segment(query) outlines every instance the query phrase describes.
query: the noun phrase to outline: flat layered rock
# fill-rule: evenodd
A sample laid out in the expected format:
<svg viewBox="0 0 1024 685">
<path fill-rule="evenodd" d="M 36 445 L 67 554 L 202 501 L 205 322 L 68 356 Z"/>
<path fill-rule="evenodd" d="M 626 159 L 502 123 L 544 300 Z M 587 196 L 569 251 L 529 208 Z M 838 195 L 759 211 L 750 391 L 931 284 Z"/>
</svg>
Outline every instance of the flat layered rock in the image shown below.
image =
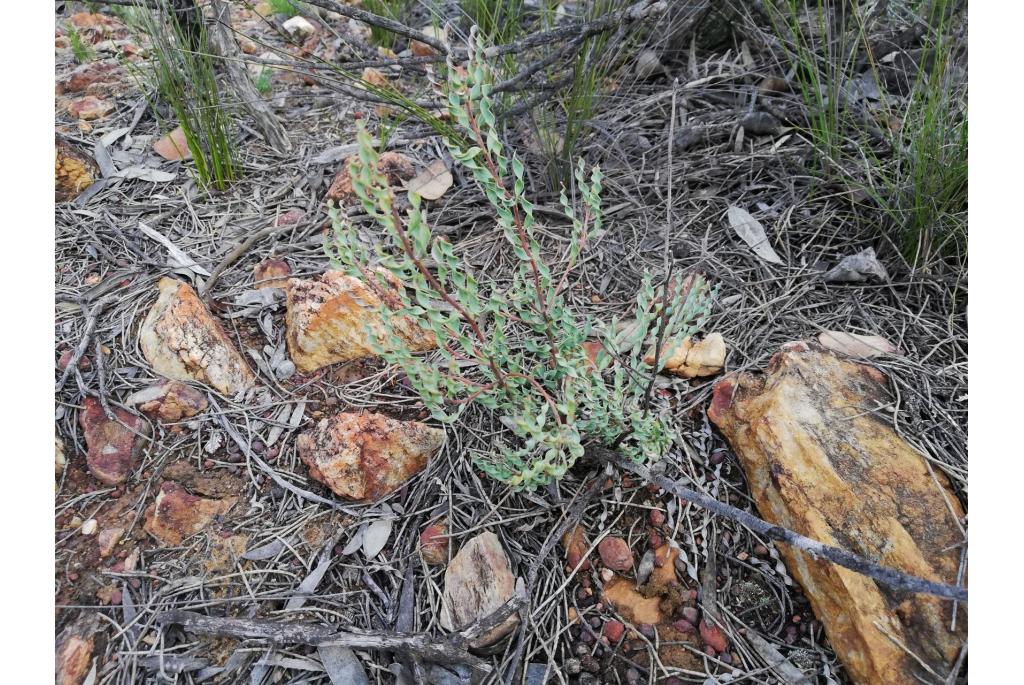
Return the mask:
<svg viewBox="0 0 1024 685">
<path fill-rule="evenodd" d="M 234 504 L 237 498 L 209 499 L 191 495 L 180 486 L 172 482 L 163 482 L 154 504 L 147 509 L 144 530 L 168 546 L 177 546 L 185 539 L 205 529 L 217 518 L 225 515 Z"/>
<path fill-rule="evenodd" d="M 320 421 L 312 431 L 300 435 L 297 440 L 298 453 L 303 462 L 309 467 L 311 476 L 328 487 L 338 496 L 357 501 L 372 501 L 391 493 L 426 467 L 430 457 L 439 450 L 444 441 L 444 432 L 419 422 L 396 420 L 373 412 L 353 413 L 344 412 Z"/>
<path fill-rule="evenodd" d="M 185 381 L 193 380 L 208 384 L 226 396 L 233 396 L 255 385 L 255 376 L 218 321 L 214 319 L 193 288 L 187 284 L 170 278 L 163 278 L 158 284 L 159 296 L 146 318 L 140 332 L 140 344 L 143 354 L 156 372 L 172 380 Z"/>
<path fill-rule="evenodd" d="M 480 534 L 469 540 L 449 563 L 445 573 L 445 581 L 440 620 L 442 628 L 449 630 L 461 630 L 491 614 L 512 598 L 515 592 L 515 579 L 509 561 L 499 540 L 494 533 L 488 531 Z M 492 645 L 509 634 L 519 624 L 519 615 L 514 613 L 505 621 L 470 643 L 473 648 L 482 648 Z"/>
<path fill-rule="evenodd" d="M 381 298 L 361 280 L 338 271 L 328 271 L 316 280 L 292 278 L 288 280 L 287 294 L 286 339 L 290 357 L 300 372 L 309 373 L 328 365 L 373 356 L 370 334 L 374 336 L 380 345 L 385 345 L 388 339 L 384 326 L 376 310 L 381 304 Z M 414 351 L 425 351 L 436 347 L 436 340 L 432 333 L 421 328 L 411 319 L 404 317 L 393 317 L 390 321 L 396 332 Z"/>
<path fill-rule="evenodd" d="M 870 409 L 890 404 L 884 376 L 875 368 L 836 356 L 815 343 L 790 343 L 773 357 L 765 374 L 727 377 L 716 384 L 709 416 L 724 434 L 743 464 L 753 497 L 762 518 L 819 541 L 844 548 L 884 565 L 940 583 L 956 584 L 964 536 L 957 522 L 965 513 L 944 474 L 930 466 L 923 456 L 896 434 L 885 414 Z M 880 586 L 869 578 L 783 545 L 779 547 L 788 568 L 804 589 L 833 646 L 855 683 L 905 685 L 928 681 L 929 677 L 907 650 L 918 656 L 932 671 L 945 678 L 965 641 L 967 628 L 966 606 L 960 604 L 955 630 L 950 629 L 954 603 L 933 597 L 896 592 Z"/>
<path fill-rule="evenodd" d="M 140 417 L 117 407 L 111 408 L 116 421 L 107 417 L 100 401 L 88 396 L 78 418 L 83 431 L 87 447 L 87 465 L 92 475 L 105 484 L 117 485 L 126 481 L 147 441 L 150 432 L 149 425 Z"/>
</svg>

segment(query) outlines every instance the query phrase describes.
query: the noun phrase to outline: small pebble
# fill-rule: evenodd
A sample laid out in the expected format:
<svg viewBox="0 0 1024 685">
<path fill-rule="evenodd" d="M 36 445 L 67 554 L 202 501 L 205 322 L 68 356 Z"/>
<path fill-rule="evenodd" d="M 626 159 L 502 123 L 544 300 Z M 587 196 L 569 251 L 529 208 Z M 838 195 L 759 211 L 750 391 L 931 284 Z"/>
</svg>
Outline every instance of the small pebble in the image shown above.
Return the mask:
<svg viewBox="0 0 1024 685">
<path fill-rule="evenodd" d="M 626 679 L 628 683 L 636 683 L 640 681 L 641 675 L 636 669 L 630 668 L 626 674 Z"/>
<path fill-rule="evenodd" d="M 612 570 L 606 568 L 601 570 L 601 576 L 602 580 L 606 583 L 612 580 L 615 574 Z"/>
<path fill-rule="evenodd" d="M 641 624 L 638 628 L 640 634 L 649 639 L 655 638 L 656 634 L 656 630 L 654 626 L 650 624 Z"/>
<path fill-rule="evenodd" d="M 715 657 L 716 656 L 716 652 L 713 647 L 707 646 L 704 649 L 705 654 L 711 657 Z"/>
<path fill-rule="evenodd" d="M 583 644 L 578 644 L 575 649 L 575 653 L 579 656 L 582 656 L 590 653 L 590 649 L 587 645 Z"/>
<path fill-rule="evenodd" d="M 575 675 L 580 673 L 582 666 L 580 659 L 574 658 L 568 658 L 565 663 L 565 671 L 571 675 Z"/>
<path fill-rule="evenodd" d="M 699 619 L 699 611 L 694 607 L 684 607 L 681 612 L 683 619 L 687 621 L 692 625 L 696 625 Z"/>
<path fill-rule="evenodd" d="M 97 519 L 91 518 L 82 523 L 80 531 L 83 535 L 90 536 L 96 533 L 98 526 Z"/>
</svg>

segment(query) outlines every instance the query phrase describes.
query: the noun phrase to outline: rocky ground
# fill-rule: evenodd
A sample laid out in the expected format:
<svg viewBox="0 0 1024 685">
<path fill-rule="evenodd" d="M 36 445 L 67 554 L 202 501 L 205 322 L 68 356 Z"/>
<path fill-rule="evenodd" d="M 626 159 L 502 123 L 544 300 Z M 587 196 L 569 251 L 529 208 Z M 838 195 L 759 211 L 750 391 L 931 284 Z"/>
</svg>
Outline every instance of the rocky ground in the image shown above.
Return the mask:
<svg viewBox="0 0 1024 685">
<path fill-rule="evenodd" d="M 145 60 L 145 43 L 117 17 L 66 6 L 56 17 L 57 210 L 55 587 L 58 683 L 471 682 L 651 683 L 958 682 L 966 643 L 965 605 L 892 590 L 779 544 L 625 470 L 586 460 L 551 490 L 515 492 L 483 476 L 471 458 L 490 453 L 504 428 L 477 408 L 451 427 L 434 426 L 402 375 L 371 355 L 373 293 L 358 279 L 331 272 L 323 247 L 327 198 L 344 204 L 351 191 L 344 169 L 357 119 L 379 122 L 384 113 L 310 72 L 274 71 L 267 101 L 284 126 L 292 150 L 276 153 L 243 118 L 236 136 L 242 177 L 222 193 L 201 191 L 169 134 L 174 127 L 144 94 L 132 68 Z M 641 276 L 673 260 L 679 272 L 702 272 L 719 287 L 707 332 L 675 353 L 654 394 L 682 438 L 655 474 L 807 535 L 936 582 L 963 584 L 966 565 L 966 283 L 953 268 L 913 269 L 859 212 L 849 193 L 808 175 L 806 142 L 777 120 L 756 124 L 737 95 L 775 82 L 765 101 L 775 114 L 791 103 L 778 67 L 755 50 L 707 38 L 661 54 L 660 67 L 615 85 L 581 154 L 605 170 L 608 235 L 591 251 L 570 291 L 572 307 L 608 319 L 629 309 Z M 478 189 L 453 163 L 432 131 L 408 119 L 391 134 L 388 172 L 394 186 L 434 184 L 431 221 L 470 265 L 501 280 L 512 262 Z M 338 15 L 311 13 L 302 25 L 237 5 L 233 14 L 242 56 L 356 61 L 372 51 L 364 28 Z M 524 150 L 547 251 L 555 252 L 566 236 L 527 129 L 509 124 L 509 138 Z M 417 74 L 385 69 L 370 75 L 419 95 Z M 743 237 L 750 221 L 769 230 L 771 248 Z M 409 321 L 402 335 L 426 352 L 433 342 Z M 68 38 L 73 29 L 94 56 L 77 64 Z M 725 27 L 738 42 L 745 36 L 738 21 Z"/>
</svg>

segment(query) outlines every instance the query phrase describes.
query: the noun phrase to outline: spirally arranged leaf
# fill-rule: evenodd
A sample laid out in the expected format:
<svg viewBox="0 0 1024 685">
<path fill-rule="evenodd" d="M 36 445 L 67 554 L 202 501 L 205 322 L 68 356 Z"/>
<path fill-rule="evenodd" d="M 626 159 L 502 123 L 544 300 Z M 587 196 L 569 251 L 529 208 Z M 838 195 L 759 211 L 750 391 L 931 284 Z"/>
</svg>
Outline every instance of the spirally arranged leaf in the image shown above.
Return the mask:
<svg viewBox="0 0 1024 685">
<path fill-rule="evenodd" d="M 729 206 L 727 214 L 729 223 L 733 229 L 751 248 L 761 259 L 768 262 L 782 265 L 783 261 L 771 246 L 763 225 L 748 212 L 738 206 Z"/>
</svg>

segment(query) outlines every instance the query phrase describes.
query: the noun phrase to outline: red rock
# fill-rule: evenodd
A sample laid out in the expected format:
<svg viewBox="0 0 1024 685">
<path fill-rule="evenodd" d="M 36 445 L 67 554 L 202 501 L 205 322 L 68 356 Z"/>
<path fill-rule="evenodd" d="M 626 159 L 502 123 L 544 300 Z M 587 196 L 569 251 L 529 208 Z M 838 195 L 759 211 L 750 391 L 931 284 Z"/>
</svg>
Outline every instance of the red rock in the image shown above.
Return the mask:
<svg viewBox="0 0 1024 685">
<path fill-rule="evenodd" d="M 399 187 L 415 175 L 415 171 L 412 163 L 406 156 L 396 152 L 384 152 L 379 157 L 377 167 L 378 171 L 385 177 L 388 184 L 394 188 Z M 341 205 L 349 204 L 356 201 L 357 197 L 353 190 L 349 167 L 350 162 L 358 157 L 353 156 L 343 160 L 341 168 L 335 177 L 326 195 L 326 200 L 331 200 Z"/>
<path fill-rule="evenodd" d="M 67 77 L 58 82 L 56 90 L 58 95 L 68 93 L 85 93 L 100 97 L 113 95 L 118 91 L 124 77 L 124 72 L 116 62 L 108 61 L 101 62 L 89 62 L 78 67 Z"/>
<path fill-rule="evenodd" d="M 286 288 L 288 279 L 291 273 L 290 267 L 284 260 L 271 258 L 262 261 L 255 265 L 254 270 L 254 285 L 258 288 Z"/>
<path fill-rule="evenodd" d="M 652 526 L 658 527 L 662 526 L 665 522 L 666 518 L 665 514 L 662 510 L 658 509 L 652 509 L 649 514 L 649 519 Z"/>
<path fill-rule="evenodd" d="M 225 515 L 238 499 L 234 497 L 222 499 L 205 499 L 190 494 L 174 482 L 163 482 L 154 503 L 147 509 L 144 530 L 168 546 L 176 546 L 185 539 L 203 530 L 218 517 Z"/>
<path fill-rule="evenodd" d="M 154 152 L 164 159 L 170 161 L 187 160 L 192 158 L 191 150 L 188 145 L 186 134 L 180 125 L 155 142 L 153 145 Z"/>
<path fill-rule="evenodd" d="M 614 536 L 608 536 L 601 541 L 598 546 L 599 553 L 603 562 L 606 567 L 616 571 L 627 571 L 633 568 L 634 561 L 632 553 L 627 543 L 622 538 Z"/>
<path fill-rule="evenodd" d="M 589 546 L 585 530 L 582 526 L 578 525 L 566 532 L 563 537 L 562 544 L 565 549 L 566 567 L 567 571 L 571 571 L 579 565 L 579 571 L 584 572 L 590 570 L 591 566 L 590 560 L 586 557 Z"/>
<path fill-rule="evenodd" d="M 697 631 L 693 624 L 689 621 L 685 619 L 680 619 L 673 622 L 672 626 L 677 630 L 684 633 L 693 633 Z"/>
<path fill-rule="evenodd" d="M 718 626 L 708 622 L 706 619 L 699 623 L 699 633 L 706 646 L 714 649 L 716 653 L 724 652 L 728 647 L 728 642 L 726 636 Z"/>
<path fill-rule="evenodd" d="M 179 381 L 164 381 L 135 393 L 125 400 L 125 404 L 138 406 L 139 410 L 154 419 L 166 423 L 178 422 L 196 415 L 206 410 L 208 405 L 206 397 L 202 392 Z"/>
<path fill-rule="evenodd" d="M 305 212 L 302 210 L 295 207 L 284 212 L 277 217 L 275 221 L 275 226 L 297 225 L 305 216 Z"/>
<path fill-rule="evenodd" d="M 449 554 L 450 542 L 448 536 L 448 526 L 444 520 L 426 527 L 419 536 L 419 552 L 420 556 L 426 564 L 434 566 L 447 564 Z"/>
<path fill-rule="evenodd" d="M 63 371 L 66 370 L 74 354 L 74 350 L 68 349 L 62 353 L 58 361 L 58 368 Z M 91 361 L 84 355 L 78 360 L 77 367 L 81 370 L 85 370 L 91 367 Z"/>
<path fill-rule="evenodd" d="M 609 620 L 604 623 L 603 630 L 603 635 L 608 639 L 609 643 L 613 645 L 618 643 L 623 636 L 625 628 L 624 624 L 617 620 Z"/>
<path fill-rule="evenodd" d="M 117 407 L 111 408 L 118 421 L 111 421 L 105 415 L 102 405 L 99 400 L 88 396 L 80 413 L 79 421 L 84 433 L 87 447 L 87 462 L 90 472 L 100 481 L 109 485 L 116 485 L 124 482 L 128 477 L 139 454 L 148 440 L 150 430 L 148 424 L 141 418 Z"/>
<path fill-rule="evenodd" d="M 419 422 L 398 421 L 377 413 L 341 413 L 319 422 L 313 431 L 301 434 L 297 440 L 298 453 L 303 462 L 309 466 L 311 476 L 327 486 L 339 496 L 358 501 L 372 501 L 391 493 L 424 468 L 430 458 L 444 443 L 444 432 Z"/>
<path fill-rule="evenodd" d="M 75 99 L 66 104 L 66 108 L 69 113 L 81 120 L 87 121 L 101 118 L 113 110 L 114 106 L 112 103 L 102 100 L 92 95 L 87 95 L 82 97 Z"/>
<path fill-rule="evenodd" d="M 58 638 L 56 650 L 55 681 L 56 685 L 81 685 L 91 669 L 95 636 L 99 627 L 99 619 L 93 614 L 83 613 L 71 624 L 63 630 Z"/>
</svg>

